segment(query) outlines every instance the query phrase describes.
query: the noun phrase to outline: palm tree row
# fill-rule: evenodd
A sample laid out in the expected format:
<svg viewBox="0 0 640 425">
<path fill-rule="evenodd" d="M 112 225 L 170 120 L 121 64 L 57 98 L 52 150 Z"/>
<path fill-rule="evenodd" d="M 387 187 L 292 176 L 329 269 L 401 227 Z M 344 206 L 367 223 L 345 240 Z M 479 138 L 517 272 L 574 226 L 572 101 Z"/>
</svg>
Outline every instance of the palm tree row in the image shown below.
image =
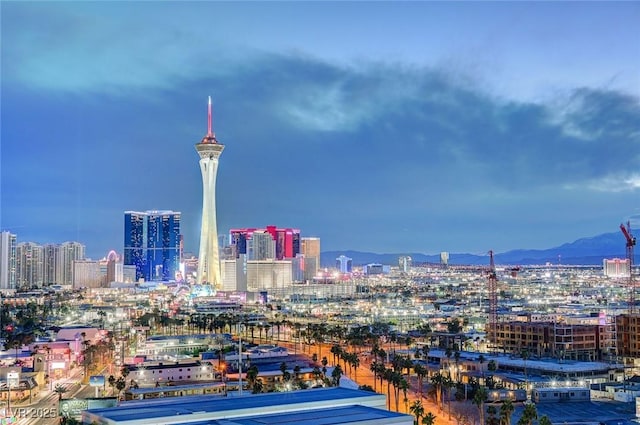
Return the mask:
<svg viewBox="0 0 640 425">
<path fill-rule="evenodd" d="M 351 376 L 354 371 L 354 380 L 357 380 L 357 370 L 360 365 L 360 360 L 357 353 L 353 352 L 348 352 L 339 345 L 335 344 L 331 347 L 330 351 L 333 356 L 334 364 L 339 364 L 339 360 L 343 362 L 344 366 L 341 370 L 348 371 L 348 375 Z"/>
<path fill-rule="evenodd" d="M 425 414 L 425 409 L 421 401 L 422 400 L 416 400 L 410 405 L 409 411 L 415 415 L 416 419 L 414 420 L 414 424 L 417 425 L 421 424 L 424 425 L 434 425 L 436 417 L 433 413 L 429 412 Z"/>
</svg>

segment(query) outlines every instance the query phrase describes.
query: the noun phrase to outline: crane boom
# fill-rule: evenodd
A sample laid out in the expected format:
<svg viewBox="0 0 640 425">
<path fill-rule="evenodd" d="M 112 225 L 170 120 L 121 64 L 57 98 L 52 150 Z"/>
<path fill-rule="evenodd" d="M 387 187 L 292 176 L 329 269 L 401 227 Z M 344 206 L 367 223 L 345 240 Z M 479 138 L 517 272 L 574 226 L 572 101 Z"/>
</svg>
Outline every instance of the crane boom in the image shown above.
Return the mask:
<svg viewBox="0 0 640 425">
<path fill-rule="evenodd" d="M 626 255 L 629 265 L 629 280 L 628 284 L 629 288 L 629 304 L 628 308 L 629 310 L 629 314 L 633 314 L 635 309 L 635 283 L 633 274 L 634 252 L 634 248 L 636 244 L 636 238 L 632 235 L 631 231 L 630 222 L 627 222 L 626 227 L 623 223 L 619 226 L 626 240 Z"/>
<path fill-rule="evenodd" d="M 489 341 L 497 347 L 497 277 L 494 260 L 493 251 L 489 250 L 490 262 L 490 267 L 488 277 L 489 306 Z"/>
</svg>

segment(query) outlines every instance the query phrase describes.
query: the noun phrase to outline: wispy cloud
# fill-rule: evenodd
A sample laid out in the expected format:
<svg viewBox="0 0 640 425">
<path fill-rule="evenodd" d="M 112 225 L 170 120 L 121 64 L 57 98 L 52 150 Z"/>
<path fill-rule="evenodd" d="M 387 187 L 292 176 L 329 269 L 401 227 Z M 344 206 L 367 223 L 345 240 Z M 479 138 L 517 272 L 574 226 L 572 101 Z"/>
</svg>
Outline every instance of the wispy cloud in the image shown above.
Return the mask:
<svg viewBox="0 0 640 425">
<path fill-rule="evenodd" d="M 368 58 L 337 62 L 302 51 L 268 51 L 230 42 L 222 29 L 212 28 L 206 16 L 180 26 L 180 11 L 163 2 L 159 7 L 176 14 L 150 29 L 137 2 L 132 4 L 129 17 L 118 18 L 122 7 L 96 3 L 91 8 L 71 2 L 66 6 L 3 4 L 2 38 L 3 42 L 3 205 L 22 205 L 21 211 L 38 210 L 41 205 L 19 196 L 48 178 L 47 201 L 61 199 L 71 186 L 85 211 L 98 204 L 96 215 L 120 217 L 121 210 L 135 208 L 174 208 L 195 219 L 184 221 L 185 233 L 196 238 L 201 195 L 193 147 L 204 132 L 204 98 L 213 93 L 215 109 L 214 125 L 220 140 L 228 146 L 221 161 L 219 183 L 220 227 L 259 225 L 266 221 L 295 223 L 330 240 L 344 238 L 340 229 L 348 227 L 372 247 L 386 236 L 368 230 L 384 228 L 388 239 L 406 239 L 397 229 L 409 227 L 444 241 L 517 218 L 552 226 L 578 215 L 602 220 L 595 210 L 608 204 L 610 216 L 625 203 L 628 193 L 640 190 L 640 100 L 634 95 L 616 90 L 564 86 L 555 97 L 533 102 L 498 96 L 484 80 L 463 69 Z M 33 157 L 17 145 L 23 140 L 32 140 L 32 149 L 50 164 L 64 164 L 66 168 L 40 169 L 27 179 L 21 170 Z M 38 113 L 49 137 L 45 141 L 25 116 Z M 154 175 L 143 196 L 129 182 L 146 182 Z M 78 202 L 69 204 L 69 217 L 90 217 L 76 212 Z M 273 203 L 274 191 L 293 194 Z M 108 234 L 119 235 L 119 219 Z M 51 12 L 57 19 L 33 19 Z M 170 193 L 172 205 L 158 205 Z M 100 188 L 99 199 L 87 176 Z M 86 157 L 101 158 L 95 163 L 81 160 Z M 456 228 L 456 236 L 440 230 Z"/>
</svg>

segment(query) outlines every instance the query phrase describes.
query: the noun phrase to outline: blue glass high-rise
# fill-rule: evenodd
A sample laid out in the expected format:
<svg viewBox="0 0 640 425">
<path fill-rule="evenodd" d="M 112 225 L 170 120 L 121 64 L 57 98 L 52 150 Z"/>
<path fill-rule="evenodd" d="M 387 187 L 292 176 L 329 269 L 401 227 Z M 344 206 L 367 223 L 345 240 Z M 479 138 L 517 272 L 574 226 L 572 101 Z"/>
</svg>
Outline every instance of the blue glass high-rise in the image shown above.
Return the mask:
<svg viewBox="0 0 640 425">
<path fill-rule="evenodd" d="M 180 257 L 180 213 L 172 211 L 150 211 L 142 212 L 126 211 L 125 216 L 124 257 L 124 265 L 136 265 L 136 279 L 148 281 L 157 280 L 173 280 L 179 267 Z"/>
</svg>

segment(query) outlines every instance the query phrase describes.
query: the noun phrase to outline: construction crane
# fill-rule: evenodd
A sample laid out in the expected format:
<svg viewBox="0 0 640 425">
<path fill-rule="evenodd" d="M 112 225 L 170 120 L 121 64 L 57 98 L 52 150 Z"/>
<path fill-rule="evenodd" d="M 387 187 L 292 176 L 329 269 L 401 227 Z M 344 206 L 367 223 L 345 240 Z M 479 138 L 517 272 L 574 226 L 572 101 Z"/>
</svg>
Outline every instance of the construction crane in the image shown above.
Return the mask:
<svg viewBox="0 0 640 425">
<path fill-rule="evenodd" d="M 497 276 L 494 261 L 493 252 L 491 249 L 489 252 L 490 260 L 490 266 L 488 276 L 489 307 L 489 340 L 492 344 L 497 345 Z"/>
<path fill-rule="evenodd" d="M 628 221 L 626 225 L 622 224 L 621 223 L 620 228 L 626 240 L 626 257 L 628 261 L 629 265 L 629 303 L 628 307 L 629 311 L 629 314 L 633 314 L 635 311 L 635 283 L 633 274 L 634 252 L 634 247 L 636 244 L 636 239 L 631 233 L 630 222 Z"/>
</svg>

